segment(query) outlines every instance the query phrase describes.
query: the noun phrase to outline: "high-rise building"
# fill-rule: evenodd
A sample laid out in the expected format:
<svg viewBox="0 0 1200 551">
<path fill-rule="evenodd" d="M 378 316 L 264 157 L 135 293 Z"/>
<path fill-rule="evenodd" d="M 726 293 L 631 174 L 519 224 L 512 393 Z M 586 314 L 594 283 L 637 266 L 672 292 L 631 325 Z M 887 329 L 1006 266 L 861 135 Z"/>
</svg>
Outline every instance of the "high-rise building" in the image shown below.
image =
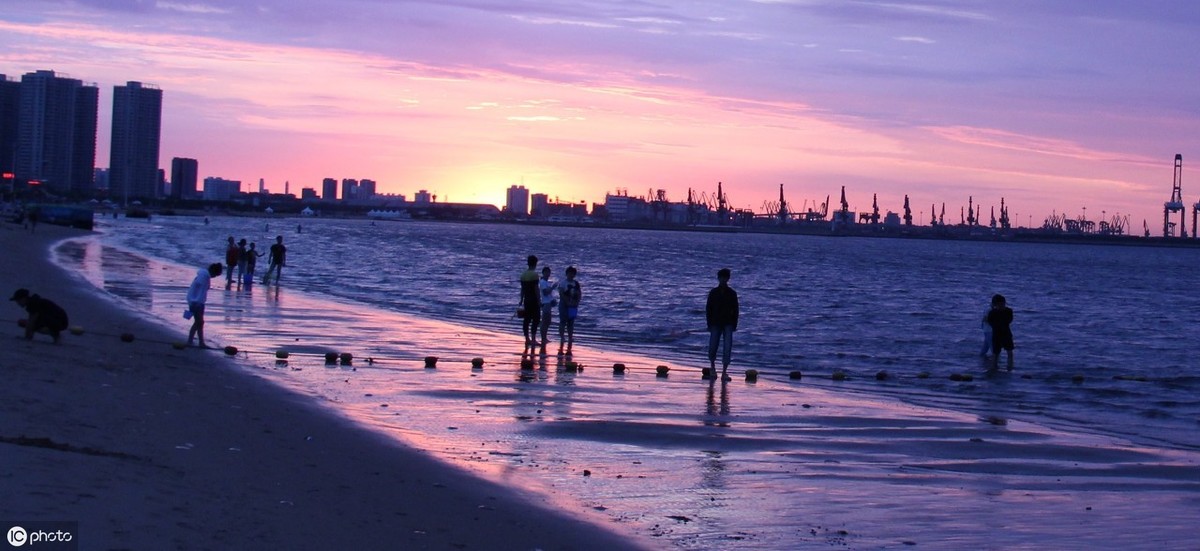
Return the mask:
<svg viewBox="0 0 1200 551">
<path fill-rule="evenodd" d="M 358 200 L 371 200 L 376 194 L 376 181 L 369 179 L 363 179 L 359 181 L 358 194 Z"/>
<path fill-rule="evenodd" d="M 171 172 L 171 197 L 176 200 L 185 199 L 194 199 L 197 195 L 198 171 L 198 162 L 196 159 L 176 157 L 172 159 Z"/>
<path fill-rule="evenodd" d="M 45 185 L 50 192 L 83 194 L 92 191 L 95 160 L 98 97 L 98 88 L 94 85 L 85 85 L 82 81 L 58 76 L 52 71 L 40 70 L 22 76 L 20 91 L 17 141 L 14 170 L 19 187 L 35 184 Z"/>
<path fill-rule="evenodd" d="M 0 74 L 0 174 L 13 174 L 15 167 L 16 150 L 18 131 L 19 102 L 21 85 L 18 81 L 10 80 L 4 75 Z M 3 180 L 3 184 L 7 185 L 12 176 L 0 176 Z"/>
<path fill-rule="evenodd" d="M 321 198 L 326 201 L 333 201 L 337 199 L 337 181 L 333 178 L 324 178 L 322 184 L 322 193 Z"/>
<path fill-rule="evenodd" d="M 507 191 L 506 209 L 509 213 L 522 216 L 528 216 L 529 212 L 529 200 L 530 196 L 529 191 L 523 186 L 512 185 Z"/>
<path fill-rule="evenodd" d="M 343 179 L 341 184 L 342 188 L 341 194 L 343 202 L 358 200 L 358 181 L 355 179 Z"/>
<path fill-rule="evenodd" d="M 311 200 L 316 200 L 318 197 L 315 188 L 304 187 L 301 191 L 301 199 L 306 201 Z"/>
<path fill-rule="evenodd" d="M 233 180 L 228 180 L 218 177 L 206 177 L 204 181 L 203 199 L 207 201 L 228 201 L 235 195 L 241 193 L 241 181 Z"/>
<path fill-rule="evenodd" d="M 549 201 L 548 195 L 544 193 L 536 193 L 531 195 L 531 202 L 530 215 L 536 217 L 546 217 L 551 214 L 548 209 Z"/>
<path fill-rule="evenodd" d="M 134 198 L 154 199 L 160 196 L 161 189 L 157 184 L 158 179 L 161 127 L 162 91 L 158 88 L 131 81 L 124 86 L 114 86 L 110 163 L 110 192 L 114 197 L 125 200 Z"/>
</svg>

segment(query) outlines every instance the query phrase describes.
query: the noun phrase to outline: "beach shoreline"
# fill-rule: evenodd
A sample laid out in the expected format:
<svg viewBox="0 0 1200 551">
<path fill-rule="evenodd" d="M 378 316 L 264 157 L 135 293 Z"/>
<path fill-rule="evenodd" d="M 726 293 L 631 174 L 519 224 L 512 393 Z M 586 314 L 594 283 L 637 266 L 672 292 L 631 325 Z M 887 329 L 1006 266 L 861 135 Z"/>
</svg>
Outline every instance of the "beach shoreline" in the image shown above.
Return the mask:
<svg viewBox="0 0 1200 551">
<path fill-rule="evenodd" d="M 0 270 L 0 287 L 6 294 L 23 286 L 62 305 L 83 334 L 65 334 L 57 346 L 42 334 L 27 342 L 13 322 L 3 354 L 6 383 L 0 391 L 0 496 L 0 520 L 78 522 L 76 541 L 81 548 L 205 548 L 606 549 L 646 547 L 645 543 L 580 519 L 580 515 L 553 510 L 534 496 L 479 478 L 389 438 L 363 428 L 322 407 L 315 398 L 296 394 L 249 373 L 218 351 L 178 350 L 161 343 L 181 341 L 184 327 L 172 330 L 108 300 L 76 274 L 64 273 L 48 260 L 49 247 L 60 240 L 86 235 L 84 231 L 42 225 L 35 234 L 7 222 L 0 225 L 0 240 L 10 260 Z M 0 319 L 10 324 L 25 313 L 10 301 Z M 135 336 L 129 344 L 112 336 L 125 333 Z"/>
</svg>

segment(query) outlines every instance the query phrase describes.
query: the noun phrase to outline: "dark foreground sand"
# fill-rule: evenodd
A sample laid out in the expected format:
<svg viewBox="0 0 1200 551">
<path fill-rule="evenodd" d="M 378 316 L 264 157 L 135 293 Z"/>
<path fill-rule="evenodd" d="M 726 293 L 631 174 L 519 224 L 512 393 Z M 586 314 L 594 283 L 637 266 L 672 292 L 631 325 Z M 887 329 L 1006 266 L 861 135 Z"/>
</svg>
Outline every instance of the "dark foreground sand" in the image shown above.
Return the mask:
<svg viewBox="0 0 1200 551">
<path fill-rule="evenodd" d="M 510 490 L 472 476 L 400 444 L 351 425 L 312 402 L 243 372 L 243 368 L 216 351 L 176 350 L 162 343 L 182 340 L 184 324 L 177 330 L 163 328 L 109 302 L 79 277 L 59 271 L 47 259 L 49 245 L 80 231 L 43 225 L 33 235 L 8 222 L 0 223 L 0 292 L 5 300 L 0 306 L 0 401 L 0 521 L 78 521 L 77 543 L 81 549 L 623 549 L 642 546 L 634 540 L 536 504 Z M 26 342 L 15 322 L 25 312 L 7 298 L 21 286 L 62 304 L 84 335 L 65 335 L 57 346 L 45 335 Z M 113 335 L 134 333 L 134 343 L 123 343 Z"/>
</svg>

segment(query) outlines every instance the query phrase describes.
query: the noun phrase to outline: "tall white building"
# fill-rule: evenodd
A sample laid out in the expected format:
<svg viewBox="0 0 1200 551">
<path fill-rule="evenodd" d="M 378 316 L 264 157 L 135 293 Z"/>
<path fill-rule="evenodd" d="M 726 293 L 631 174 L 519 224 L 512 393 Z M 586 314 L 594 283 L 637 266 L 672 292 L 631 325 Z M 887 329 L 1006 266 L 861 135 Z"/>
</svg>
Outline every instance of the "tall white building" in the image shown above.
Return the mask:
<svg viewBox="0 0 1200 551">
<path fill-rule="evenodd" d="M 529 204 L 530 196 L 529 191 L 523 186 L 513 185 L 507 191 L 507 196 L 505 208 L 509 213 L 524 216 L 529 216 Z"/>
</svg>

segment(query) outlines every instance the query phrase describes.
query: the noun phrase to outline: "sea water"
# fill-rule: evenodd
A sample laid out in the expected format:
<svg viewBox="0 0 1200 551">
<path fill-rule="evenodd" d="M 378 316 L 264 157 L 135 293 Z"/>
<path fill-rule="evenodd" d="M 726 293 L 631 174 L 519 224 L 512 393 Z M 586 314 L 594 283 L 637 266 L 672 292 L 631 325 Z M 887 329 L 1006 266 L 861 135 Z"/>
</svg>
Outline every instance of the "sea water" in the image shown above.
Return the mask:
<svg viewBox="0 0 1200 551">
<path fill-rule="evenodd" d="M 1200 249 L 822 237 L 770 234 L 678 232 L 488 224 L 309 219 L 157 217 L 103 222 L 101 238 L 60 248 L 60 261 L 111 293 L 184 329 L 182 296 L 196 268 L 223 260 L 225 237 L 248 238 L 263 252 L 281 235 L 289 253 L 281 285 L 224 286 L 214 279 L 208 329 L 210 339 L 262 353 L 246 359 L 283 384 L 323 397 L 338 411 L 451 460 L 682 547 L 788 549 L 815 543 L 870 548 L 910 545 L 948 549 L 991 544 L 1017 548 L 1064 541 L 1151 548 L 1188 548 L 1199 540 L 1187 519 L 1200 514 L 1200 381 L 1192 351 L 1200 322 Z M 568 264 L 577 267 L 583 290 L 573 358 L 523 349 L 517 310 L 519 273 L 533 253 L 560 279 Z M 700 381 L 697 369 L 707 365 L 703 302 L 721 267 L 731 268 L 741 307 L 730 384 Z M 1014 311 L 1015 371 L 989 375 L 980 356 L 982 318 L 993 293 L 1004 294 Z M 325 367 L 316 359 L 279 368 L 267 352 L 284 348 L 316 357 L 330 350 L 355 352 L 355 367 Z M 419 364 L 426 354 L 443 358 L 435 376 Z M 740 380 L 747 368 L 763 373 L 756 384 Z M 615 361 L 631 366 L 624 377 L 610 374 Z M 477 355 L 489 362 L 481 371 L 465 367 Z M 664 380 L 653 373 L 659 363 L 674 369 Z M 584 373 L 569 372 L 567 361 L 583 363 Z M 536 369 L 521 371 L 518 360 L 528 359 Z M 1141 505 L 1127 506 L 1132 491 Z"/>
</svg>

